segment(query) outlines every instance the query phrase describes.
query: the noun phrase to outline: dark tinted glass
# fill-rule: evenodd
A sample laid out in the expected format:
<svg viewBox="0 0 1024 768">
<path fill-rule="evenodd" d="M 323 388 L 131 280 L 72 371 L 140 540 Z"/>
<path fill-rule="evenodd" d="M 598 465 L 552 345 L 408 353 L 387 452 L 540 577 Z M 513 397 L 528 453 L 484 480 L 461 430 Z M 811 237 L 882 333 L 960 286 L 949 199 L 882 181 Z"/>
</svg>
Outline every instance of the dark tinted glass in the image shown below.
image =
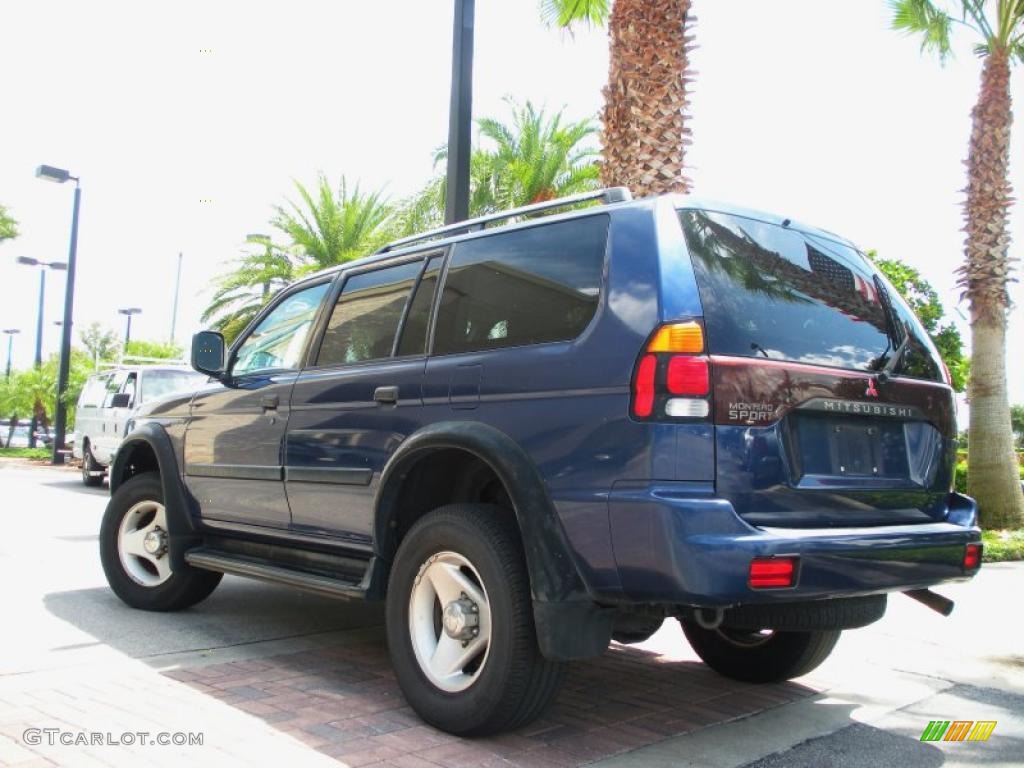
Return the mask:
<svg viewBox="0 0 1024 768">
<path fill-rule="evenodd" d="M 595 313 L 599 298 L 607 234 L 608 217 L 602 215 L 570 220 L 472 240 L 456 245 L 443 290 L 435 334 L 434 354 L 445 354 L 574 339 L 583 331 Z"/>
<path fill-rule="evenodd" d="M 857 252 L 845 245 L 758 220 L 693 210 L 679 212 L 699 284 L 710 351 L 718 354 L 777 359 L 860 370 L 880 370 L 892 354 L 890 326 L 871 269 Z M 937 380 L 942 377 L 928 338 L 915 317 L 889 288 L 900 322 L 912 337 L 897 373 Z"/>
<path fill-rule="evenodd" d="M 416 261 L 352 276 L 346 279 L 342 292 L 329 320 L 317 359 L 317 365 L 352 363 L 390 357 L 398 326 L 411 289 L 422 267 L 422 261 Z"/>
<path fill-rule="evenodd" d="M 398 356 L 425 354 L 426 342 L 430 312 L 443 259 L 440 255 L 430 259 L 411 302 L 398 347 Z"/>
</svg>

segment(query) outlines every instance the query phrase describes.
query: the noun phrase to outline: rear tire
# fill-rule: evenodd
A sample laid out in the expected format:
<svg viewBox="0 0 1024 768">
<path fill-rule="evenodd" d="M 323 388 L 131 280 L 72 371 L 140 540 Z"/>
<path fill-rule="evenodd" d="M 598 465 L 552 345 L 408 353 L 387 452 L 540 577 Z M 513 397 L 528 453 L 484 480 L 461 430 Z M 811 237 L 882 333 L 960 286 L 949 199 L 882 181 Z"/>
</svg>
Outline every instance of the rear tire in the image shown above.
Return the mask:
<svg viewBox="0 0 1024 768">
<path fill-rule="evenodd" d="M 103 471 L 103 466 L 96 462 L 91 452 L 90 446 L 87 442 L 83 447 L 82 470 L 82 480 L 84 485 L 88 487 L 98 487 L 102 485 L 103 481 L 103 475 L 93 476 L 91 472 Z"/>
<path fill-rule="evenodd" d="M 481 504 L 454 504 L 437 509 L 420 519 L 402 539 L 389 579 L 386 614 L 389 651 L 398 683 L 409 703 L 424 721 L 442 730 L 461 736 L 480 736 L 519 727 L 538 717 L 554 698 L 564 678 L 566 665 L 543 658 L 538 649 L 525 556 L 513 513 L 498 506 Z"/>
<path fill-rule="evenodd" d="M 768 634 L 722 627 L 712 630 L 704 629 L 690 619 L 680 619 L 683 631 L 694 650 L 707 665 L 723 676 L 747 682 L 764 683 L 783 681 L 806 674 L 820 665 L 834 649 L 842 630 L 822 630 L 791 632 L 775 631 Z"/>
<path fill-rule="evenodd" d="M 210 595 L 219 583 L 224 574 L 188 567 L 171 569 L 162 484 L 158 472 L 147 472 L 132 477 L 119 487 L 109 502 L 101 524 L 99 540 L 101 561 L 109 585 L 116 595 L 130 607 L 152 611 L 175 611 L 195 605 Z"/>
</svg>

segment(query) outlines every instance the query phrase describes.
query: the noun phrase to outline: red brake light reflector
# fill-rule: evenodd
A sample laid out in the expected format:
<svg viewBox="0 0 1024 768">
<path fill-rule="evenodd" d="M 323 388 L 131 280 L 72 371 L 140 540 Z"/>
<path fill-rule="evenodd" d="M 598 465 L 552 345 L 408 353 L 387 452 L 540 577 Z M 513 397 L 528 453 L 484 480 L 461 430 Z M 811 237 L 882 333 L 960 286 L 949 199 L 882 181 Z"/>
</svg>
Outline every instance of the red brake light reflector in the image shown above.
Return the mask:
<svg viewBox="0 0 1024 768">
<path fill-rule="evenodd" d="M 708 364 L 705 359 L 692 357 L 674 356 L 669 361 L 667 373 L 667 388 L 673 395 L 705 396 L 709 393 L 709 379 Z"/>
<path fill-rule="evenodd" d="M 648 354 L 642 358 L 638 368 L 634 389 L 634 415 L 641 418 L 649 417 L 653 410 L 655 391 L 655 379 L 657 364 L 656 355 Z"/>
<path fill-rule="evenodd" d="M 966 544 L 963 561 L 963 569 L 970 570 L 980 567 L 982 555 L 982 545 L 977 543 Z"/>
<path fill-rule="evenodd" d="M 787 587 L 793 586 L 795 582 L 797 557 L 763 557 L 753 559 L 750 565 L 748 585 L 753 589 Z"/>
</svg>

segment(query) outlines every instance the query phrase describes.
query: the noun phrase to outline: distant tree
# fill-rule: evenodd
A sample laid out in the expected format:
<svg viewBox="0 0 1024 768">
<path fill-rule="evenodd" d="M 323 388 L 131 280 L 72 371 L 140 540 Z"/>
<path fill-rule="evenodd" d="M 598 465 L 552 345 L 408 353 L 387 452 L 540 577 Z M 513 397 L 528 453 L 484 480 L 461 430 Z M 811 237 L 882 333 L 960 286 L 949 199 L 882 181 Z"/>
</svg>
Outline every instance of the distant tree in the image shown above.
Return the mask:
<svg viewBox="0 0 1024 768">
<path fill-rule="evenodd" d="M 913 267 L 898 259 L 881 259 L 873 249 L 867 253 L 879 269 L 894 286 L 915 313 L 930 336 L 950 372 L 954 389 L 959 393 L 965 390 L 970 368 L 969 359 L 964 356 L 961 336 L 956 326 L 950 322 L 945 322 L 945 310 L 934 287 Z"/>
<path fill-rule="evenodd" d="M 0 378 L 0 414 L 10 422 L 6 435 L 0 435 L 5 445 L 9 445 L 14 430 L 23 418 L 28 418 L 32 410 L 32 404 L 28 397 L 27 392 L 19 385 L 19 375 L 18 371 L 13 371 L 10 377 Z"/>
<path fill-rule="evenodd" d="M 1024 404 L 1011 405 L 1011 426 L 1016 438 L 1017 447 L 1024 451 Z"/>
<path fill-rule="evenodd" d="M 14 238 L 18 236 L 17 222 L 10 214 L 8 209 L 4 206 L 0 204 L 0 241 Z"/>
<path fill-rule="evenodd" d="M 125 356 L 131 356 L 172 360 L 181 360 L 183 356 L 183 347 L 172 341 L 161 342 L 138 339 L 131 339 L 125 349 Z"/>
<path fill-rule="evenodd" d="M 300 271 L 307 271 L 329 267 L 366 255 L 384 243 L 391 234 L 390 226 L 395 212 L 381 191 L 362 193 L 358 185 L 351 187 L 343 176 L 337 194 L 324 175 L 320 175 L 316 191 L 312 193 L 299 181 L 294 182 L 300 198 L 300 204 L 287 199 L 285 206 L 276 206 L 276 215 L 270 223 L 289 237 L 299 250 L 302 264 Z"/>
<path fill-rule="evenodd" d="M 117 355 L 121 346 L 117 332 L 111 329 L 102 327 L 99 322 L 93 322 L 87 328 L 80 332 L 79 338 L 88 353 L 94 360 L 101 361 L 114 359 Z"/>
<path fill-rule="evenodd" d="M 1006 341 L 1011 267 L 1008 216 L 1013 197 L 1009 177 L 1012 114 L 1011 107 L 1011 68 L 1024 60 L 1024 0 L 891 0 L 893 28 L 920 38 L 922 50 L 932 50 L 945 62 L 952 50 L 953 29 L 974 33 L 975 51 L 982 63 L 980 88 L 972 114 L 972 125 L 967 162 L 967 185 L 964 205 L 965 257 L 958 280 L 970 305 L 970 320 L 972 335 L 969 493 L 977 499 L 983 527 L 1000 529 L 1024 527 L 1024 502 L 1010 424 L 1010 408 L 1006 380 Z"/>
</svg>

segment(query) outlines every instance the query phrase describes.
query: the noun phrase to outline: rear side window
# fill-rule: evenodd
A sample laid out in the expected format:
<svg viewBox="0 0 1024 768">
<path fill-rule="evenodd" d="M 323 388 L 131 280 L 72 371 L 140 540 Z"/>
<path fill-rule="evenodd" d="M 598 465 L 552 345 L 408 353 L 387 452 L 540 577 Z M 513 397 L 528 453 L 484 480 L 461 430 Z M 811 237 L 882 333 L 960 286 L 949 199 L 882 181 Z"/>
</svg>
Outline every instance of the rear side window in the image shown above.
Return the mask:
<svg viewBox="0 0 1024 768">
<path fill-rule="evenodd" d="M 318 366 L 354 363 L 390 357 L 399 325 L 412 288 L 423 266 L 422 260 L 348 276 L 329 320 L 316 362 Z"/>
<path fill-rule="evenodd" d="M 608 228 L 608 217 L 600 214 L 471 240 L 456 245 L 445 281 L 436 323 L 434 354 L 447 354 L 568 340 L 578 337 L 593 318 L 599 300 Z"/>
<path fill-rule="evenodd" d="M 765 358 L 868 371 L 881 369 L 893 353 L 892 330 L 872 271 L 859 254 L 848 246 L 760 220 L 703 211 L 687 210 L 679 212 L 700 291 L 710 351 L 715 354 Z M 927 334 L 889 288 L 899 319 L 910 338 L 897 373 L 941 381 L 941 371 Z"/>
<path fill-rule="evenodd" d="M 99 377 L 90 377 L 83 388 L 79 403 L 79 407 L 101 407 L 107 393 L 107 383 L 111 377 L 108 375 Z"/>
</svg>

